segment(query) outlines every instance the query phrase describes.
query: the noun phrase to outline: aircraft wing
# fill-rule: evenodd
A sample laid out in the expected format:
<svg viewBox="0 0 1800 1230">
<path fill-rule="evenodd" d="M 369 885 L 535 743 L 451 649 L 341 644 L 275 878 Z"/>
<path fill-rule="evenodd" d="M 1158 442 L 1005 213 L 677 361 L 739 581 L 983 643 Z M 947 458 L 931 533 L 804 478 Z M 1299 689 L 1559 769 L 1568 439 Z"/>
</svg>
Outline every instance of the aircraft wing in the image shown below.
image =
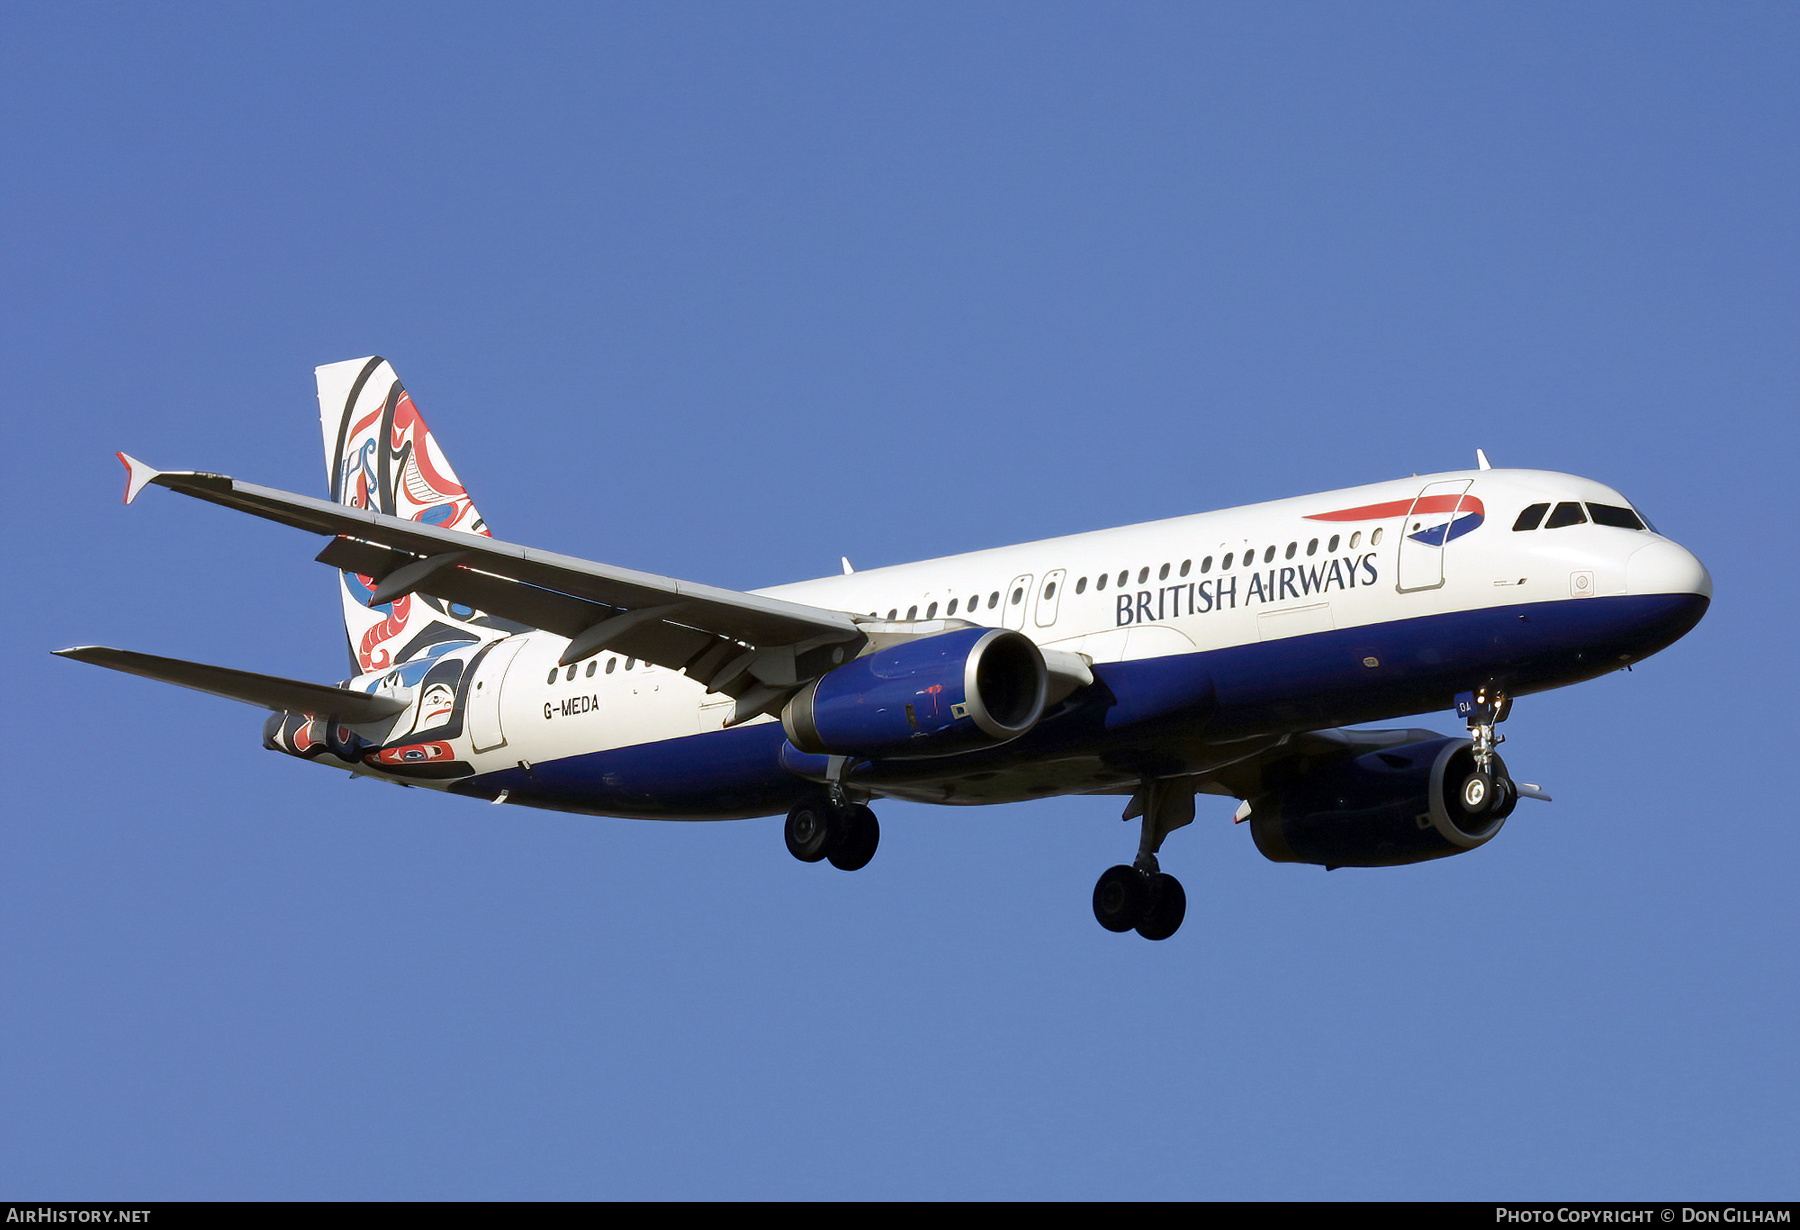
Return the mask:
<svg viewBox="0 0 1800 1230">
<path fill-rule="evenodd" d="M 293 711 L 340 718 L 352 723 L 367 723 L 394 716 L 409 707 L 407 701 L 349 691 L 335 687 L 176 659 L 99 646 L 82 646 L 53 651 L 56 655 L 181 686 L 276 711 Z"/>
<path fill-rule="evenodd" d="M 734 721 L 772 710 L 798 685 L 853 655 L 865 636 L 847 613 L 698 584 L 526 547 L 201 472 L 159 471 L 121 453 L 130 474 L 127 503 L 148 483 L 334 539 L 317 558 L 331 566 L 379 579 L 371 606 L 389 602 L 405 593 L 420 592 L 570 638 L 564 664 L 610 649 L 686 673 L 740 701 Z"/>
</svg>

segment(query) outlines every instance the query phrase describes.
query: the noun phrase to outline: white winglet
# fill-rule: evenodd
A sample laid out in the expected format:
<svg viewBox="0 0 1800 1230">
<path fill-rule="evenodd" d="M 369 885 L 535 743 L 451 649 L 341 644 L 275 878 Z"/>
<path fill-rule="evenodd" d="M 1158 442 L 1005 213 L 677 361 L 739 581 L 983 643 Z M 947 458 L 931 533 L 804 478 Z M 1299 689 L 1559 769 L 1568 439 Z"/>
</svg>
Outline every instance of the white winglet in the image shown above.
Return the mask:
<svg viewBox="0 0 1800 1230">
<path fill-rule="evenodd" d="M 1251 802 L 1247 799 L 1242 801 L 1233 814 L 1233 823 L 1242 823 L 1248 820 L 1252 813 Z"/>
<path fill-rule="evenodd" d="M 1491 469 L 1492 467 L 1483 449 L 1478 448 L 1476 452 L 1478 464 L 1478 468 L 1485 471 Z"/>
<path fill-rule="evenodd" d="M 1520 797 L 1535 799 L 1546 802 L 1554 801 L 1539 785 L 1529 783 L 1515 782 Z"/>
<path fill-rule="evenodd" d="M 130 505 L 142 489 L 162 472 L 123 452 L 119 452 L 115 454 L 128 471 L 128 481 L 123 503 Z"/>
<path fill-rule="evenodd" d="M 851 563 L 847 557 L 840 557 L 844 575 L 852 575 L 855 571 Z"/>
</svg>

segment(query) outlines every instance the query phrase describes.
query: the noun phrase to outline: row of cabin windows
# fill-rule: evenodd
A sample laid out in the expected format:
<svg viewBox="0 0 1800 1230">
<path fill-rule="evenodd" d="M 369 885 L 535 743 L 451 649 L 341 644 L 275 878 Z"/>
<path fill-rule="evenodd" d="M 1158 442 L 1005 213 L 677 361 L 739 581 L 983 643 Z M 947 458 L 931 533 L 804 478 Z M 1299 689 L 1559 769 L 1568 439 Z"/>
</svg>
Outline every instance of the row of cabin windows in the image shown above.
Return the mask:
<svg viewBox="0 0 1800 1230">
<path fill-rule="evenodd" d="M 981 609 L 981 597 L 978 593 L 967 599 L 966 611 L 971 616 Z M 962 606 L 962 599 L 951 599 L 944 611 L 945 617 L 954 617 Z M 1001 591 L 992 591 L 986 601 L 986 608 L 990 610 L 997 608 L 1001 599 Z M 1024 590 L 1022 586 L 1015 586 L 1010 596 L 1010 605 L 1017 605 L 1023 600 Z M 940 604 L 932 601 L 926 608 L 924 619 L 937 618 Z M 907 609 L 904 618 L 909 621 L 919 618 L 919 607 L 915 604 Z M 898 608 L 891 608 L 885 617 L 891 621 L 900 619 Z M 877 618 L 877 612 L 870 612 L 870 618 Z"/>
<path fill-rule="evenodd" d="M 1257 550 L 1252 548 L 1242 552 L 1240 567 L 1248 568 L 1256 564 Z M 1239 557 L 1236 552 L 1226 552 L 1219 562 L 1220 572 L 1227 571 Z M 981 596 L 977 594 L 967 600 L 966 611 L 971 617 L 982 608 Z M 1108 587 L 1112 574 L 1106 573 L 1094 577 L 1094 589 L 1101 592 Z M 1009 605 L 1019 605 L 1024 599 L 1024 586 L 1015 586 L 1008 599 Z M 1318 554 L 1322 540 L 1315 538 L 1306 543 L 1305 554 L 1310 557 Z M 1188 577 L 1193 570 L 1193 561 L 1189 559 L 1181 562 L 1177 571 L 1178 577 Z M 1324 547 L 1328 554 L 1338 551 L 1342 538 L 1334 533 Z M 998 608 L 1002 591 L 992 591 L 986 601 L 986 610 Z M 1130 583 L 1131 571 L 1126 569 L 1118 572 L 1115 586 L 1121 588 Z M 1279 548 L 1272 545 L 1263 550 L 1262 563 L 1273 563 Z M 1362 531 L 1350 534 L 1346 549 L 1355 550 L 1361 546 Z M 1044 587 L 1042 598 L 1049 601 L 1055 597 L 1057 583 L 1049 580 Z M 955 617 L 962 600 L 951 599 L 944 611 L 945 617 Z M 1199 564 L 1199 572 L 1204 575 L 1212 570 L 1215 557 L 1205 556 Z M 1288 543 L 1282 558 L 1292 560 L 1299 552 L 1299 542 Z M 1137 571 L 1137 584 L 1148 584 L 1151 569 L 1145 565 Z M 1165 562 L 1157 571 L 1158 580 L 1169 580 L 1173 565 Z M 1075 584 L 1075 594 L 1087 592 L 1089 578 L 1083 575 Z M 925 609 L 925 619 L 937 618 L 939 603 L 931 602 Z M 1370 534 L 1369 546 L 1379 545 L 1384 531 L 1379 527 Z M 915 604 L 906 610 L 904 618 L 909 621 L 919 618 L 919 607 Z M 886 618 L 891 621 L 901 618 L 898 607 L 889 609 Z M 878 618 L 877 612 L 870 612 L 870 618 Z"/>
<path fill-rule="evenodd" d="M 548 674 L 547 683 L 552 684 L 556 682 L 559 671 L 563 673 L 566 681 L 573 681 L 580 667 L 580 663 L 573 663 L 564 668 L 553 667 Z M 584 675 L 590 678 L 595 676 L 599 667 L 599 658 L 588 660 Z M 619 665 L 620 659 L 610 656 L 605 663 L 605 673 L 612 674 Z M 625 670 L 632 670 L 637 663 L 635 657 L 628 657 L 623 660 Z M 649 662 L 643 665 L 648 668 Z"/>
<path fill-rule="evenodd" d="M 1513 527 L 1515 532 L 1530 531 L 1540 528 L 1551 529 L 1586 523 L 1591 519 L 1594 524 L 1640 531 L 1645 530 L 1646 525 L 1636 512 L 1629 508 L 1588 502 L 1584 514 L 1582 502 L 1566 501 L 1556 504 L 1553 512 L 1548 502 L 1532 504 L 1521 512 Z"/>
<path fill-rule="evenodd" d="M 1242 553 L 1240 567 L 1249 568 L 1256 563 L 1257 549 L 1251 548 Z M 1231 569 L 1235 560 L 1240 558 L 1236 552 L 1227 552 L 1219 561 L 1220 572 Z M 1306 556 L 1315 556 L 1319 550 L 1322 541 L 1316 537 L 1307 543 L 1305 551 Z M 1336 552 L 1342 540 L 1340 535 L 1332 535 L 1324 548 L 1328 554 Z M 1292 560 L 1299 553 L 1299 542 L 1288 543 L 1282 558 Z M 1097 591 L 1106 590 L 1111 574 L 1100 574 L 1095 578 L 1094 586 Z M 1212 570 L 1215 557 L 1207 556 L 1200 561 L 1199 572 L 1204 575 Z M 1182 561 L 1177 572 L 1178 577 L 1189 576 L 1194 564 L 1191 559 Z M 1272 545 L 1263 550 L 1262 563 L 1274 562 L 1278 548 Z M 1119 571 L 1115 585 L 1122 588 L 1130 582 L 1130 569 Z M 1348 549 L 1359 549 L 1363 533 L 1356 530 L 1349 538 Z M 1169 580 L 1172 565 L 1165 563 L 1157 571 L 1158 580 Z M 1142 585 L 1148 582 L 1151 569 L 1144 567 L 1137 572 L 1137 584 Z M 1369 541 L 1371 546 L 1379 545 L 1383 531 L 1378 528 L 1372 532 Z M 1086 593 L 1088 578 L 1082 577 L 1076 582 L 1075 593 Z M 1053 585 L 1046 587 L 1046 599 L 1053 595 Z"/>
</svg>

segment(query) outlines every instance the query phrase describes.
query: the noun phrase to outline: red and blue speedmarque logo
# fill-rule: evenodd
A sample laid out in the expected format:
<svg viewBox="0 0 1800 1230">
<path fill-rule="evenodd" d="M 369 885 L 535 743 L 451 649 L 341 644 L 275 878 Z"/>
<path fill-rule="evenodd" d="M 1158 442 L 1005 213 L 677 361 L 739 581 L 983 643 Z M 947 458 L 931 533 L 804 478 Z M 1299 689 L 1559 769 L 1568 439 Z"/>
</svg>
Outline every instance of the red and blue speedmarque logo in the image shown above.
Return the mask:
<svg viewBox="0 0 1800 1230">
<path fill-rule="evenodd" d="M 1446 493 L 1328 512 L 1308 515 L 1307 519 L 1331 522 L 1352 522 L 1428 516 L 1436 523 L 1409 533 L 1410 538 L 1426 545 L 1439 547 L 1478 528 L 1484 520 L 1485 510 L 1480 498 L 1468 494 Z M 1437 514 L 1447 514 L 1448 518 L 1439 521 Z"/>
</svg>

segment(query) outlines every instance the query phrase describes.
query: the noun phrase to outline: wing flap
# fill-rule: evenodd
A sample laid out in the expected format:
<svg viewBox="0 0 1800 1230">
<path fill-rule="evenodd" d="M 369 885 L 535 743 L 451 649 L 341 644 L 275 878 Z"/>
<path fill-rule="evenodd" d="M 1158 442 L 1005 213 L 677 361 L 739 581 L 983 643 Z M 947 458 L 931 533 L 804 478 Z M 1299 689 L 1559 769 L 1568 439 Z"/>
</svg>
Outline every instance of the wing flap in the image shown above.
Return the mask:
<svg viewBox="0 0 1800 1230">
<path fill-rule="evenodd" d="M 389 697 L 379 697 L 324 685 L 106 647 L 82 646 L 53 651 L 59 656 L 168 683 L 276 711 L 304 712 L 362 723 L 388 718 L 406 710 L 409 703 Z"/>
</svg>

